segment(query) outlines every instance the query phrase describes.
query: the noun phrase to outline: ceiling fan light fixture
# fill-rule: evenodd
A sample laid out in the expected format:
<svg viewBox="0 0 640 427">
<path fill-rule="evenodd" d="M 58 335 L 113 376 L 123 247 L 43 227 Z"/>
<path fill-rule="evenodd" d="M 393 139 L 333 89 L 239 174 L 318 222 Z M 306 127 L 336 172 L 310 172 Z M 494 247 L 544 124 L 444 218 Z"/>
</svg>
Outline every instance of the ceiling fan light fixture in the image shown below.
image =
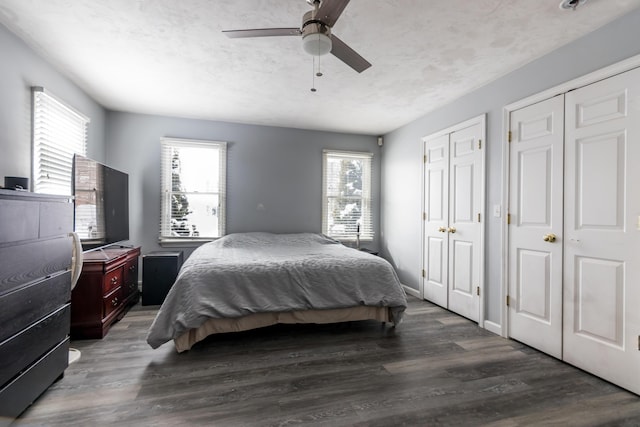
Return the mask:
<svg viewBox="0 0 640 427">
<path fill-rule="evenodd" d="M 330 37 L 322 33 L 314 33 L 303 36 L 303 49 L 309 54 L 315 56 L 320 56 L 328 54 L 332 48 L 332 43 Z"/>
</svg>

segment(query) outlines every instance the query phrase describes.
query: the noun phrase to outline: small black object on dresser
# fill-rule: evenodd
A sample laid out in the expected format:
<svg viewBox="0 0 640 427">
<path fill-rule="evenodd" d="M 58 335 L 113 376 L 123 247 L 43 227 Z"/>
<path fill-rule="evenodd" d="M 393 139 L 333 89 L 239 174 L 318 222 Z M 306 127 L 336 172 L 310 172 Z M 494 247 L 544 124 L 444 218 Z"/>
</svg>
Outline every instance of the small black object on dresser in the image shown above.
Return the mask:
<svg viewBox="0 0 640 427">
<path fill-rule="evenodd" d="M 73 228 L 73 205 L 69 197 L 54 196 L 23 192 L 0 190 L 0 426 L 8 425 L 46 390 L 54 382 L 61 377 L 68 365 L 70 310 L 72 241 L 69 235 Z"/>
<path fill-rule="evenodd" d="M 172 252 L 152 252 L 143 256 L 143 276 L 142 299 L 142 305 L 161 305 L 169 291 L 174 283 L 183 262 L 183 255 L 182 251 L 176 251 Z"/>
</svg>

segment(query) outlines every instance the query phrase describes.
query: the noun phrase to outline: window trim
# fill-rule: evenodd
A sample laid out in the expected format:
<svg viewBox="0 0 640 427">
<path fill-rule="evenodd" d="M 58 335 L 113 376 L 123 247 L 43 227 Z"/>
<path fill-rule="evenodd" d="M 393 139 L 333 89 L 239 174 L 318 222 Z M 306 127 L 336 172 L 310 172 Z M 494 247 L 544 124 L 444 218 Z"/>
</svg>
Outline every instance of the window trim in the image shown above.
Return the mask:
<svg viewBox="0 0 640 427">
<path fill-rule="evenodd" d="M 160 216 L 158 241 L 161 246 L 166 247 L 178 247 L 182 246 L 187 247 L 198 246 L 204 243 L 215 240 L 226 234 L 226 188 L 227 142 L 221 141 L 189 139 L 168 137 L 163 137 L 160 141 L 160 156 L 161 160 L 160 185 Z M 199 194 L 217 194 L 219 199 L 218 212 L 218 237 L 170 236 L 163 235 L 163 231 L 167 226 L 165 219 L 170 218 L 171 202 L 171 197 L 166 197 L 167 189 L 171 187 L 171 182 L 172 176 L 170 171 L 171 167 L 167 163 L 165 156 L 167 150 L 171 147 L 177 146 L 190 147 L 205 147 L 210 148 L 215 147 L 219 150 L 218 179 L 219 186 L 217 192 Z"/>
<path fill-rule="evenodd" d="M 363 160 L 366 166 L 363 171 L 362 184 L 362 188 L 363 196 L 358 198 L 363 201 L 363 210 L 367 210 L 362 217 L 368 216 L 368 229 L 366 224 L 360 234 L 360 242 L 372 242 L 375 237 L 372 194 L 373 180 L 373 160 L 374 154 L 370 152 L 351 151 L 327 149 L 323 149 L 322 178 L 322 233 L 328 236 L 333 237 L 346 242 L 355 242 L 358 240 L 355 234 L 346 237 L 338 236 L 330 236 L 328 228 L 328 203 L 329 197 L 327 193 L 327 164 L 329 157 L 334 157 L 351 158 Z"/>
</svg>

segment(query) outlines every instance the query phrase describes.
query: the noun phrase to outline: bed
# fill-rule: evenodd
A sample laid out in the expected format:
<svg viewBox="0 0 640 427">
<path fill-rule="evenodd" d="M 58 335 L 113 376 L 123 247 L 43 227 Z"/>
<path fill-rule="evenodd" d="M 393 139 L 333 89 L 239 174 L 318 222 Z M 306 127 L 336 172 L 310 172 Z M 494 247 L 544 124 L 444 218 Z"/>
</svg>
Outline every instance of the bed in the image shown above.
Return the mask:
<svg viewBox="0 0 640 427">
<path fill-rule="evenodd" d="M 331 323 L 364 320 L 376 320 L 397 325 L 401 322 L 406 305 L 406 296 L 392 266 L 382 258 L 347 247 L 325 235 L 310 233 L 282 234 L 255 232 L 231 234 L 197 248 L 182 267 L 175 282 L 158 312 L 147 334 L 147 342 L 153 349 L 173 339 L 177 352 L 184 352 L 211 334 L 242 331 L 282 323 Z"/>
</svg>

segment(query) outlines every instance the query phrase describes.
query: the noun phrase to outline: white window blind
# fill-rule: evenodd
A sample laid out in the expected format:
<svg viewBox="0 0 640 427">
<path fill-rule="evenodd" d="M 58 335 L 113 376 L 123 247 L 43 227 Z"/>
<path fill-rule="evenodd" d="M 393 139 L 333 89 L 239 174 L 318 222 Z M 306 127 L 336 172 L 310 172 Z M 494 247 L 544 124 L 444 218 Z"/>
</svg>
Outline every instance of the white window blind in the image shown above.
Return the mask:
<svg viewBox="0 0 640 427">
<path fill-rule="evenodd" d="M 207 240 L 223 236 L 225 232 L 226 170 L 226 142 L 205 141 L 164 138 L 161 141 L 161 185 L 162 197 L 160 233 L 160 241 L 181 240 Z"/>
<path fill-rule="evenodd" d="M 67 195 L 71 195 L 72 165 L 72 160 L 75 153 L 86 155 L 88 118 L 67 106 L 40 87 L 32 87 L 33 97 L 33 192 Z"/>
<path fill-rule="evenodd" d="M 323 155 L 323 214 L 322 227 L 323 233 L 339 240 L 355 240 L 358 232 L 361 240 L 372 240 L 374 235 L 372 222 L 371 201 L 371 174 L 373 153 L 352 152 L 324 150 Z"/>
</svg>

